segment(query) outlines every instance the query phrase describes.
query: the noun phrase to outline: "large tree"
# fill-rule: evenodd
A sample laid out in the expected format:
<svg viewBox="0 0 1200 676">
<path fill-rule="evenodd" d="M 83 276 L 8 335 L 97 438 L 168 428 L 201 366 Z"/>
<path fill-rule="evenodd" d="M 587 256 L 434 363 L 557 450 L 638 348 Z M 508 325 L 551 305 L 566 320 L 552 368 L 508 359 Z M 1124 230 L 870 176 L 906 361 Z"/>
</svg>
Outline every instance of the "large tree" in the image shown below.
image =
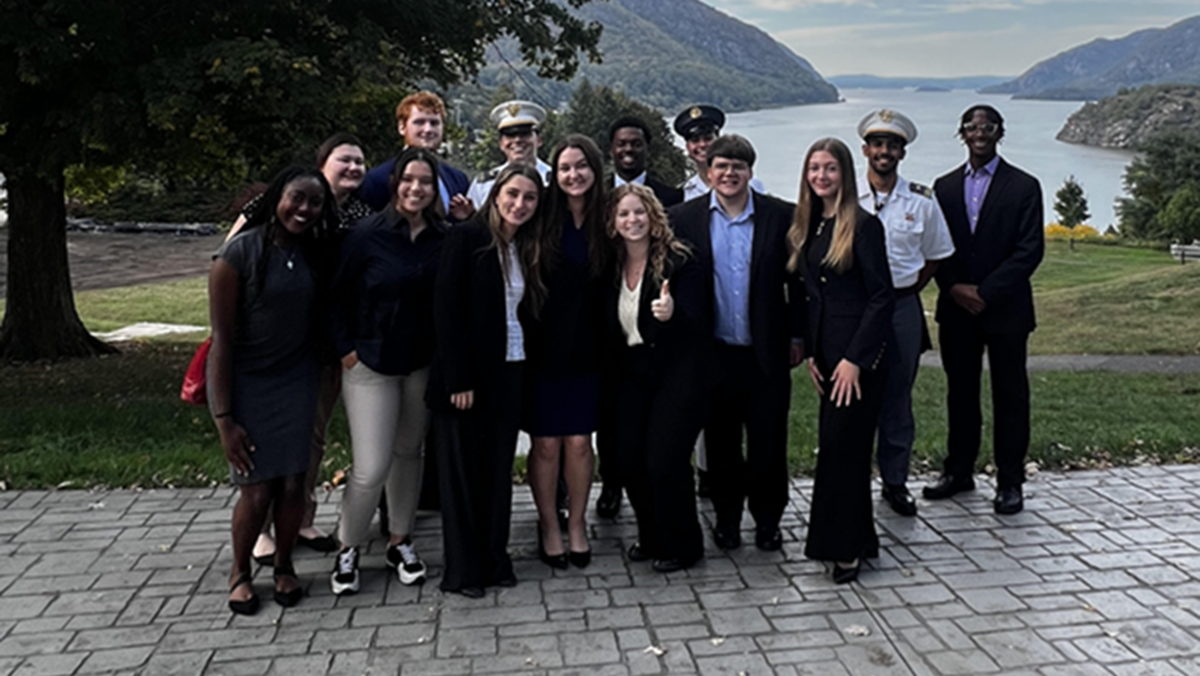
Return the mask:
<svg viewBox="0 0 1200 676">
<path fill-rule="evenodd" d="M 1122 235 L 1130 238 L 1155 241 L 1189 240 L 1200 235 L 1200 216 L 1196 215 L 1200 185 L 1200 133 L 1172 130 L 1153 137 L 1139 148 L 1140 155 L 1129 164 L 1123 177 L 1124 186 L 1130 197 L 1119 199 L 1117 208 Z"/>
<path fill-rule="evenodd" d="M 389 109 L 405 88 L 428 80 L 444 86 L 473 76 L 483 64 L 486 46 L 504 36 L 517 39 L 524 59 L 547 77 L 569 78 L 577 68 L 581 52 L 595 61 L 600 27 L 580 21 L 569 12 L 589 0 L 463 0 L 291 0 L 287 2 L 232 2 L 221 0 L 0 0 L 0 171 L 7 179 L 9 222 L 7 306 L 0 332 L 0 361 L 91 355 L 107 349 L 86 332 L 76 313 L 71 292 L 65 241 L 64 172 L 68 166 L 135 166 L 167 176 L 230 182 L 260 172 L 338 129 L 355 128 L 365 107 L 375 109 L 384 125 L 391 126 Z"/>
</svg>

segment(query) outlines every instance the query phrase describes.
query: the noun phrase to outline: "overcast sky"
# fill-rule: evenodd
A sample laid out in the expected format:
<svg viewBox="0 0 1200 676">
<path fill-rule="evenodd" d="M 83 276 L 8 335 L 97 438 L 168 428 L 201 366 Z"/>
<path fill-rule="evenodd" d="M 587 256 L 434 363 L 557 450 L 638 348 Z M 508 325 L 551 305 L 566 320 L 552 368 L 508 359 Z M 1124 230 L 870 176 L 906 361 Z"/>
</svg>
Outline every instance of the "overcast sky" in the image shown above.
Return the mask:
<svg viewBox="0 0 1200 676">
<path fill-rule="evenodd" d="M 1200 13 L 1200 0 L 705 0 L 708 4 L 760 28 L 811 62 L 824 77 L 864 73 L 885 76 L 912 76 L 1017 75 L 1038 62 L 1097 37 L 1117 38 L 1143 28 L 1163 27 Z"/>
</svg>

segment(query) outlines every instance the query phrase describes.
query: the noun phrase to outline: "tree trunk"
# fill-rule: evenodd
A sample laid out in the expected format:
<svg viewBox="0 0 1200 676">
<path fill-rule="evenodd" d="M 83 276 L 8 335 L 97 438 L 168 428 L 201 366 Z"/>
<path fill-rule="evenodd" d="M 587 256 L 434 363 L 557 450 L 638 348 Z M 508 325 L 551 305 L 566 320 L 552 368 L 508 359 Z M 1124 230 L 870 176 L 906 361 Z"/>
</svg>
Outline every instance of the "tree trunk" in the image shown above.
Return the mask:
<svg viewBox="0 0 1200 676">
<path fill-rule="evenodd" d="M 18 171 L 5 176 L 8 199 L 7 299 L 3 322 L 0 326 L 0 361 L 6 362 L 90 356 L 115 352 L 114 348 L 90 335 L 78 317 L 71 287 L 67 252 L 63 173 L 48 178 L 31 171 Z"/>
</svg>

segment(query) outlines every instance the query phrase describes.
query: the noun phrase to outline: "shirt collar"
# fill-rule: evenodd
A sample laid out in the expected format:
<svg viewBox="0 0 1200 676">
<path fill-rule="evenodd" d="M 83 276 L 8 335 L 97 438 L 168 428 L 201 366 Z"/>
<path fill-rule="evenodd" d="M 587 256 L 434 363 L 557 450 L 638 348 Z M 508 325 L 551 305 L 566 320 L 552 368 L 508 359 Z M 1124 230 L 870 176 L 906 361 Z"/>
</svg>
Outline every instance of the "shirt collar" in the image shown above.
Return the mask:
<svg viewBox="0 0 1200 676">
<path fill-rule="evenodd" d="M 1000 160 L 1000 156 L 996 155 L 992 160 L 976 171 L 969 162 L 966 164 L 965 173 L 966 177 L 980 178 L 984 175 L 991 177 L 994 176 Z"/>
<path fill-rule="evenodd" d="M 647 172 L 643 171 L 640 175 L 629 181 L 624 180 L 619 174 L 614 173 L 614 188 L 630 183 L 644 185 L 647 177 Z"/>
<path fill-rule="evenodd" d="M 747 222 L 751 220 L 755 212 L 754 203 L 754 195 L 753 190 L 748 191 L 748 198 L 746 207 L 740 215 L 735 218 L 731 218 L 725 211 L 718 200 L 717 192 L 711 189 L 709 193 L 710 197 L 710 212 L 714 210 L 718 211 L 728 220 L 732 223 L 736 223 Z"/>
</svg>

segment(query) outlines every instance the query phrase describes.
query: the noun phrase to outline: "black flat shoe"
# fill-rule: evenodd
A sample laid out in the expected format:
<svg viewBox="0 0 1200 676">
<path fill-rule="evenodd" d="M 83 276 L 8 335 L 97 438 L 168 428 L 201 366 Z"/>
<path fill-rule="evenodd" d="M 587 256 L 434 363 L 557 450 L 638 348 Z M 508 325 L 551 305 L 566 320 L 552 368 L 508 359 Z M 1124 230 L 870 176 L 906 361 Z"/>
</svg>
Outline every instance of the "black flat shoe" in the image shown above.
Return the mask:
<svg viewBox="0 0 1200 676">
<path fill-rule="evenodd" d="M 602 488 L 601 494 L 598 498 L 596 504 L 596 512 L 598 516 L 608 519 L 612 519 L 616 517 L 620 509 L 622 500 L 622 493 L 621 488 L 611 484 L 605 484 Z"/>
<path fill-rule="evenodd" d="M 590 548 L 582 552 L 568 551 L 568 558 L 570 564 L 578 568 L 585 568 L 590 564 L 592 552 Z"/>
<path fill-rule="evenodd" d="M 895 513 L 904 516 L 915 516 L 917 513 L 917 505 L 912 495 L 904 484 L 891 485 L 885 483 L 882 488 L 881 495 Z"/>
<path fill-rule="evenodd" d="M 1023 497 L 1022 490 L 1020 486 L 1008 487 L 999 489 L 993 501 L 994 509 L 995 513 L 1001 515 L 1011 515 L 1019 513 L 1023 510 Z"/>
<path fill-rule="evenodd" d="M 237 600 L 229 599 L 228 606 L 233 613 L 243 615 L 255 615 L 259 609 L 260 603 L 258 595 L 253 594 L 245 600 Z M 243 584 L 251 585 L 252 593 L 253 589 L 250 573 L 242 572 L 230 587 L 230 594 Z"/>
<path fill-rule="evenodd" d="M 326 553 L 340 550 L 340 544 L 334 535 L 323 535 L 315 538 L 309 538 L 302 536 L 297 536 L 297 542 L 315 551 Z"/>
<path fill-rule="evenodd" d="M 737 527 L 726 527 L 718 525 L 713 530 L 713 536 L 714 542 L 719 549 L 726 550 L 733 550 L 741 547 L 741 538 L 740 533 Z"/>
<path fill-rule="evenodd" d="M 303 586 L 298 585 L 290 591 L 284 592 L 279 591 L 277 587 L 274 593 L 274 598 L 275 602 L 284 607 L 292 607 L 298 604 L 304 594 Z M 294 569 L 290 564 L 285 567 L 277 567 L 274 572 L 274 579 L 277 586 L 280 577 L 292 577 L 298 581 Z"/>
<path fill-rule="evenodd" d="M 272 553 L 252 557 L 255 562 L 260 565 L 266 567 L 273 567 L 275 555 L 273 551 Z"/>
<path fill-rule="evenodd" d="M 510 588 L 514 587 L 518 584 L 518 580 L 512 573 L 507 576 L 495 580 L 494 585 L 505 588 Z"/>
<path fill-rule="evenodd" d="M 976 487 L 973 478 L 969 476 L 959 477 L 948 474 L 942 474 L 932 483 L 924 487 L 922 493 L 925 498 L 931 500 L 939 500 L 949 498 L 961 492 L 972 490 Z"/>
<path fill-rule="evenodd" d="M 453 593 L 455 593 L 471 599 L 477 599 L 481 598 L 485 595 L 485 591 L 482 587 L 468 586 L 470 587 L 465 587 L 455 590 L 447 590 Z"/>
<path fill-rule="evenodd" d="M 642 548 L 640 542 L 636 542 L 627 549 L 627 558 L 632 562 L 641 562 L 649 560 L 652 558 L 648 552 Z"/>
<path fill-rule="evenodd" d="M 857 579 L 861 568 L 861 558 L 859 558 L 852 567 L 843 567 L 835 562 L 832 575 L 833 581 L 838 584 L 847 584 Z"/>
<path fill-rule="evenodd" d="M 551 555 L 547 554 L 544 547 L 543 537 L 539 526 L 538 531 L 538 559 L 553 569 L 565 570 L 569 568 L 569 560 L 566 552 L 556 555 Z"/>
<path fill-rule="evenodd" d="M 756 531 L 755 543 L 757 548 L 763 551 L 777 551 L 781 549 L 782 545 L 782 534 L 780 528 L 771 528 L 769 529 L 760 529 Z"/>
</svg>

